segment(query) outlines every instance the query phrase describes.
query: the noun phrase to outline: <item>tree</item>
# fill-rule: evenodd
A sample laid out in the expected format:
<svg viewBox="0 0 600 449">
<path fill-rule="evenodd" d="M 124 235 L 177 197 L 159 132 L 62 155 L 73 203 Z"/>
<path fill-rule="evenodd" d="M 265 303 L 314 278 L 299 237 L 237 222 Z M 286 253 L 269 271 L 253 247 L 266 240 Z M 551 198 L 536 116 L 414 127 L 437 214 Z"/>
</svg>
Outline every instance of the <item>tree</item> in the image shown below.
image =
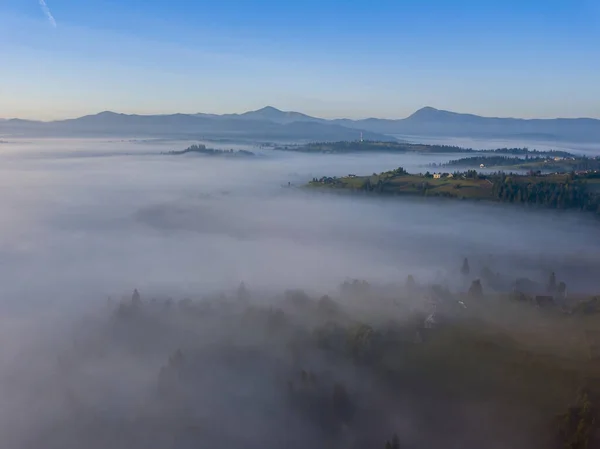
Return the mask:
<svg viewBox="0 0 600 449">
<path fill-rule="evenodd" d="M 364 324 L 361 324 L 350 330 L 347 336 L 347 340 L 348 348 L 357 362 L 363 360 L 370 355 L 373 348 L 373 343 L 374 331 L 372 327 Z"/>
<path fill-rule="evenodd" d="M 180 369 L 185 363 L 185 357 L 183 353 L 179 348 L 174 354 L 169 357 L 169 366 L 176 369 Z"/>
<path fill-rule="evenodd" d="M 412 275 L 408 275 L 405 285 L 405 287 L 408 292 L 412 292 L 414 291 L 416 287 L 416 283 L 414 278 Z"/>
<path fill-rule="evenodd" d="M 391 441 L 389 440 L 387 441 L 385 445 L 385 449 L 400 449 L 400 443 L 399 438 L 397 434 L 394 434 L 394 435 Z"/>
<path fill-rule="evenodd" d="M 464 276 L 468 276 L 470 272 L 470 268 L 468 260 L 468 258 L 465 258 L 461 269 L 461 274 Z"/>
<path fill-rule="evenodd" d="M 479 279 L 472 281 L 471 287 L 470 287 L 468 292 L 469 296 L 476 298 L 480 298 L 483 297 L 483 290 L 481 282 Z"/>
<path fill-rule="evenodd" d="M 244 301 L 248 299 L 249 297 L 249 293 L 246 287 L 244 282 L 242 281 L 239 286 L 237 292 L 238 301 L 239 300 Z"/>
<path fill-rule="evenodd" d="M 568 449 L 583 449 L 596 447 L 597 439 L 597 422 L 598 412 L 592 403 L 588 391 L 581 391 L 577 400 L 577 404 L 573 406 L 569 407 L 568 411 L 560 417 L 558 437 L 563 446 Z"/>
<path fill-rule="evenodd" d="M 323 295 L 320 299 L 317 306 L 320 313 L 327 315 L 333 315 L 339 311 L 339 307 L 337 303 L 327 295 Z"/>
<path fill-rule="evenodd" d="M 554 272 L 552 272 L 549 278 L 548 284 L 547 285 L 547 289 L 548 293 L 553 293 L 556 291 L 557 287 L 556 276 Z"/>
<path fill-rule="evenodd" d="M 347 422 L 351 419 L 352 413 L 352 405 L 349 396 L 345 387 L 341 383 L 336 383 L 333 388 L 332 403 L 335 416 L 343 421 Z"/>
<path fill-rule="evenodd" d="M 567 287 L 565 282 L 562 281 L 558 284 L 557 291 L 560 296 L 564 298 L 566 295 Z"/>
<path fill-rule="evenodd" d="M 132 296 L 132 305 L 136 307 L 140 306 L 141 304 L 141 298 L 139 293 L 137 289 L 135 289 Z"/>
</svg>

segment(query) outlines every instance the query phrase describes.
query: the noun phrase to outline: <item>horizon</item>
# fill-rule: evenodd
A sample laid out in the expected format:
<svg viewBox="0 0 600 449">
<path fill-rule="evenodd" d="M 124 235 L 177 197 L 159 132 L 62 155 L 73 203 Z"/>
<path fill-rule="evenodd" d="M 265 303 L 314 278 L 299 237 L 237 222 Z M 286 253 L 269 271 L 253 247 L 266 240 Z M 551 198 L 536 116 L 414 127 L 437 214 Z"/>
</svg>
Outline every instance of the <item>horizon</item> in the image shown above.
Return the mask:
<svg viewBox="0 0 600 449">
<path fill-rule="evenodd" d="M 202 110 L 218 114 L 256 110 L 269 103 L 279 108 L 325 118 L 404 118 L 425 105 L 435 105 L 439 110 L 460 111 L 488 117 L 551 118 L 600 118 L 600 85 L 595 81 L 600 69 L 600 56 L 598 48 L 600 9 L 592 0 L 577 2 L 508 1 L 492 5 L 466 0 L 449 5 L 440 0 L 398 3 L 385 0 L 351 2 L 307 0 L 301 3 L 282 3 L 269 0 L 208 2 L 164 1 L 149 2 L 100 0 L 83 6 L 66 0 L 28 1 L 7 0 L 0 5 L 0 50 L 4 56 L 0 84 L 9 86 L 0 105 L 0 116 L 47 121 L 87 115 L 106 110 L 145 115 L 179 113 L 192 114 Z"/>
<path fill-rule="evenodd" d="M 85 117 L 98 116 L 104 114 L 109 114 L 129 116 L 144 116 L 197 115 L 211 115 L 220 117 L 225 116 L 240 116 L 245 114 L 256 113 L 261 111 L 270 109 L 284 114 L 291 113 L 296 113 L 306 115 L 315 118 L 334 121 L 335 120 L 351 120 L 355 121 L 368 120 L 405 120 L 418 113 L 425 110 L 431 110 L 441 112 L 448 112 L 452 114 L 494 119 L 535 120 L 554 120 L 558 119 L 585 120 L 600 120 L 600 118 L 580 116 L 580 117 L 565 117 L 561 116 L 551 117 L 484 116 L 469 112 L 453 111 L 438 108 L 431 106 L 424 106 L 403 117 L 397 117 L 369 116 L 354 118 L 341 116 L 333 117 L 326 117 L 310 114 L 303 111 L 291 110 L 283 109 L 269 104 L 260 108 L 251 110 L 219 113 L 207 111 L 185 112 L 169 112 L 147 113 L 124 112 L 116 110 L 109 109 L 97 112 L 93 112 L 78 116 L 71 116 L 59 117 L 52 119 L 46 119 L 15 117 L 0 117 L 2 121 L 20 120 L 49 123 L 68 120 L 74 120 Z"/>
</svg>

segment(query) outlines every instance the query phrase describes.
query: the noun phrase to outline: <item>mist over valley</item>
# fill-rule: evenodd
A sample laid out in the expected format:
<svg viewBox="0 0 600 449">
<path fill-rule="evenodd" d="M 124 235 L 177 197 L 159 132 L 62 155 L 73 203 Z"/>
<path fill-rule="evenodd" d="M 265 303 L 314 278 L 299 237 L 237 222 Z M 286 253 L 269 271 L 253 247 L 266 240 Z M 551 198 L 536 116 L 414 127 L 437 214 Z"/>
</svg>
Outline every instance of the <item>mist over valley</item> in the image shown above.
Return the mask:
<svg viewBox="0 0 600 449">
<path fill-rule="evenodd" d="M 0 148 L 1 170 L 0 270 L 2 349 L 0 353 L 0 387 L 7 393 L 0 409 L 0 446 L 8 448 L 88 448 L 289 447 L 381 448 L 396 445 L 395 433 L 403 447 L 443 447 L 449 440 L 461 447 L 544 447 L 557 440 L 551 416 L 561 414 L 587 383 L 575 380 L 582 369 L 591 370 L 582 333 L 592 322 L 535 307 L 535 295 L 545 295 L 551 273 L 568 286 L 569 309 L 597 294 L 600 234 L 596 218 L 581 213 L 432 198 L 348 196 L 333 195 L 303 188 L 312 177 L 378 173 L 401 165 L 413 173 L 425 172 L 430 163 L 446 163 L 460 154 L 311 154 L 272 150 L 257 143 L 205 142 L 208 148 L 246 150 L 255 153 L 255 158 L 220 158 L 197 154 L 169 155 L 198 141 L 9 138 Z M 548 396 L 543 385 L 517 401 L 518 385 L 505 387 L 504 360 L 496 349 L 482 353 L 479 344 L 508 352 L 523 369 L 523 385 L 531 385 L 528 375 L 544 375 L 555 393 Z M 530 357 L 568 357 L 570 368 L 553 358 L 541 365 L 519 362 L 522 353 Z M 500 401 L 502 387 L 516 403 Z M 511 295 L 520 290 L 530 299 L 516 301 Z M 483 287 L 483 297 L 472 289 L 476 279 Z M 494 340 L 506 332 L 511 343 Z M 572 337 L 555 338 L 557 328 Z M 480 359 L 480 368 L 471 367 L 471 358 Z M 540 330 L 530 338 L 531 325 Z M 446 369 L 448 382 L 438 375 Z"/>
</svg>

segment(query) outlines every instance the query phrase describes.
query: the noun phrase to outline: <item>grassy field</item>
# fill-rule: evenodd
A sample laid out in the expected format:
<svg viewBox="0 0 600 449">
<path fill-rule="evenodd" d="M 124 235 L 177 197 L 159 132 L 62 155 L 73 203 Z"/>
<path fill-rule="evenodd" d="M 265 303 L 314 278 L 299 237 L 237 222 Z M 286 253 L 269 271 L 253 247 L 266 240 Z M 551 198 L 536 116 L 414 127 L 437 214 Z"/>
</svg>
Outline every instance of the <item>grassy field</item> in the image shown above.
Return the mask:
<svg viewBox="0 0 600 449">
<path fill-rule="evenodd" d="M 373 185 L 377 185 L 381 180 L 383 184 L 380 193 L 396 195 L 406 194 L 436 196 L 441 196 L 470 199 L 492 199 L 492 183 L 486 179 L 426 178 L 420 175 L 414 175 L 406 174 L 398 176 L 392 176 L 385 174 L 380 175 L 337 178 L 335 182 L 327 183 L 312 181 L 309 185 L 313 187 L 324 187 L 336 189 L 360 190 L 368 180 Z"/>
<path fill-rule="evenodd" d="M 493 190 L 495 177 L 444 177 L 436 179 L 432 177 L 403 173 L 385 172 L 380 174 L 374 174 L 370 176 L 349 176 L 338 178 L 322 178 L 311 181 L 307 186 L 315 188 L 324 188 L 338 190 L 346 190 L 351 192 L 370 191 L 377 194 L 400 195 L 412 195 L 431 196 L 477 200 L 496 200 Z M 560 185 L 570 182 L 569 174 L 558 173 L 545 175 L 542 177 L 519 175 L 506 176 L 521 185 L 534 184 L 555 184 Z M 591 193 L 600 193 L 600 179 L 584 179 Z M 372 189 L 365 189 L 366 184 L 371 185 Z"/>
</svg>

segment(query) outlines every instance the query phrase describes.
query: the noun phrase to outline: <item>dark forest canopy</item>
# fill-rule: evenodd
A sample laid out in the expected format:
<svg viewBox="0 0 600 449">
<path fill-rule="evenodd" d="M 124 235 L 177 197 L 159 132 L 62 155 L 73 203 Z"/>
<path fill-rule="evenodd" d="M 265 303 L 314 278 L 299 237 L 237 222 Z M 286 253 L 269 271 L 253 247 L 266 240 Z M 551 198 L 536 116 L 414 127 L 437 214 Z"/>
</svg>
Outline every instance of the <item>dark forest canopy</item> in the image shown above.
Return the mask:
<svg viewBox="0 0 600 449">
<path fill-rule="evenodd" d="M 405 153 L 413 152 L 430 153 L 455 153 L 470 152 L 474 150 L 462 148 L 457 146 L 416 144 L 412 143 L 400 142 L 360 141 L 342 141 L 338 142 L 318 142 L 300 145 L 293 145 L 279 146 L 274 149 L 279 150 L 312 153 L 342 153 L 365 152 L 382 152 Z"/>
<path fill-rule="evenodd" d="M 494 155 L 480 155 L 450 161 L 445 164 L 431 164 L 432 168 L 440 167 L 441 168 L 459 167 L 470 168 L 477 168 L 483 165 L 487 168 L 501 168 L 505 170 L 528 170 L 548 172 L 560 172 L 564 173 L 574 171 L 579 172 L 590 171 L 588 172 L 600 171 L 600 157 L 591 158 L 583 156 L 579 157 L 543 156 L 521 157 L 517 157 Z"/>
<path fill-rule="evenodd" d="M 530 150 L 527 148 L 501 148 L 493 150 L 479 150 L 449 145 L 440 145 L 402 142 L 362 141 L 358 140 L 356 141 L 324 142 L 316 142 L 307 144 L 275 146 L 276 150 L 301 152 L 310 153 L 330 153 L 334 154 L 341 153 L 368 152 L 414 153 L 487 153 L 514 155 L 530 155 L 534 157 L 538 156 L 567 157 L 573 156 L 569 152 L 551 150 L 547 151 Z"/>
<path fill-rule="evenodd" d="M 227 150 L 215 149 L 208 148 L 202 144 L 195 144 L 183 150 L 179 151 L 171 151 L 165 154 L 172 155 L 180 155 L 193 153 L 196 154 L 200 154 L 210 156 L 233 157 L 251 157 L 256 155 L 254 153 L 246 150 L 235 150 L 231 149 Z"/>
<path fill-rule="evenodd" d="M 53 370 L 41 380 L 39 391 L 52 390 L 52 395 L 38 394 L 35 404 L 55 399 L 48 431 L 41 431 L 35 421 L 18 448 L 105 449 L 213 448 L 296 449 L 329 447 L 337 449 L 430 448 L 454 447 L 480 449 L 492 440 L 499 447 L 545 449 L 549 447 L 598 448 L 600 377 L 597 362 L 597 328 L 600 312 L 597 296 L 569 294 L 559 272 L 536 280 L 518 279 L 496 272 L 493 266 L 457 259 L 450 286 L 427 283 L 413 276 L 399 278 L 395 285 L 385 287 L 359 279 L 346 280 L 337 291 L 323 297 L 294 288 L 267 299 L 242 283 L 237 290 L 212 296 L 176 300 L 150 297 L 135 290 L 131 296 L 99 306 L 92 323 L 79 329 L 56 357 Z M 124 354 L 142 368 L 132 374 L 130 365 L 124 364 Z M 115 392 L 128 385 L 127 394 L 114 399 Z"/>
<path fill-rule="evenodd" d="M 532 157 L 547 156 L 557 157 L 561 157 L 565 158 L 574 156 L 573 154 L 566 151 L 556 150 L 551 150 L 541 151 L 535 149 L 531 150 L 525 147 L 523 148 L 502 148 L 491 150 L 484 150 L 481 152 L 488 153 L 504 154 L 513 155 L 519 155 Z"/>
<path fill-rule="evenodd" d="M 428 197 L 441 197 L 461 199 L 484 200 L 517 204 L 535 205 L 555 209 L 568 209 L 592 212 L 600 215 L 600 173 L 542 175 L 541 173 L 531 173 L 527 175 L 499 172 L 488 174 L 481 174 L 474 170 L 464 172 L 444 173 L 409 174 L 401 167 L 394 170 L 368 176 L 349 175 L 345 177 L 329 177 L 315 178 L 309 183 L 309 187 L 321 187 L 341 191 L 387 195 L 418 195 Z"/>
</svg>

